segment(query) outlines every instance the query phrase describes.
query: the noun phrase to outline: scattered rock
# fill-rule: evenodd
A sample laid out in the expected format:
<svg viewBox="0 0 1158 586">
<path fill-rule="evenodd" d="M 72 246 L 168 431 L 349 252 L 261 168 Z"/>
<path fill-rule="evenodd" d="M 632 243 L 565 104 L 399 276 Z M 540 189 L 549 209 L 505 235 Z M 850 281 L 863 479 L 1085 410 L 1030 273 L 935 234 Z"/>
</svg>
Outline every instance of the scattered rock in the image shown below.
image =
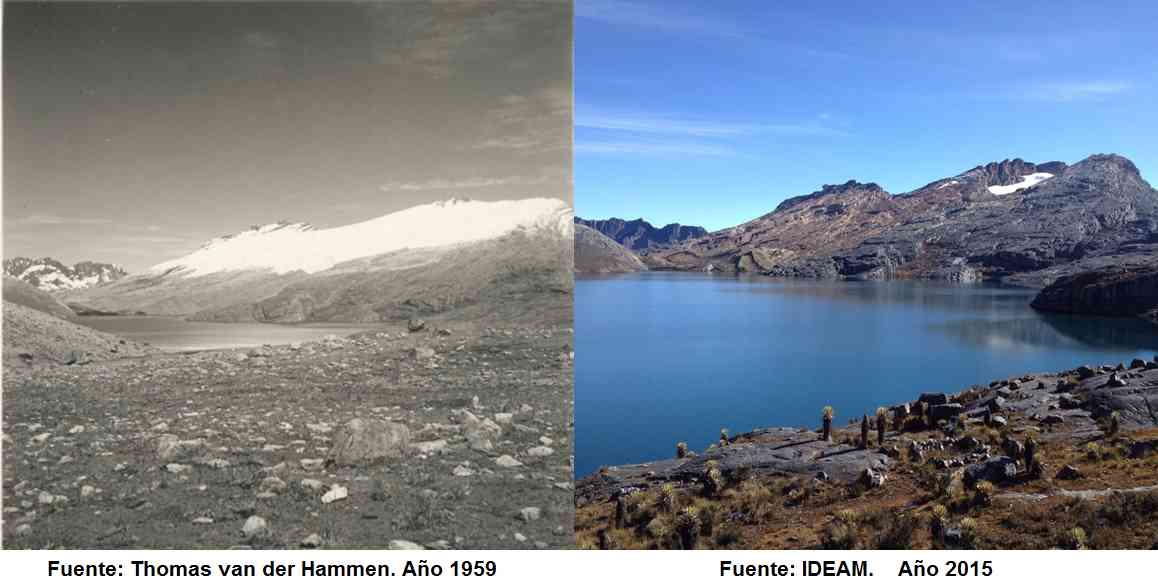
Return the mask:
<svg viewBox="0 0 1158 586">
<path fill-rule="evenodd" d="M 300 543 L 301 547 L 306 548 L 316 548 L 320 547 L 323 543 L 322 539 L 317 533 L 313 533 L 303 539 Z"/>
<path fill-rule="evenodd" d="M 519 510 L 518 517 L 525 522 L 531 522 L 539 520 L 541 516 L 541 510 L 537 507 L 525 507 Z"/>
<path fill-rule="evenodd" d="M 520 461 L 509 455 L 502 455 L 495 460 L 495 464 L 500 467 L 507 468 L 518 467 L 523 465 Z"/>
<path fill-rule="evenodd" d="M 1079 478 L 1082 476 L 1079 470 L 1072 465 L 1066 465 L 1059 470 L 1055 475 L 1057 479 L 1064 480 L 1074 480 Z"/>
<path fill-rule="evenodd" d="M 321 497 L 321 502 L 324 504 L 329 504 L 337 501 L 346 499 L 348 496 L 348 490 L 342 485 L 335 484 L 331 486 L 330 490 Z"/>
<path fill-rule="evenodd" d="M 241 530 L 243 536 L 248 540 L 258 539 L 268 535 L 270 530 L 268 523 L 264 518 L 256 515 L 252 515 L 245 522 Z"/>
</svg>

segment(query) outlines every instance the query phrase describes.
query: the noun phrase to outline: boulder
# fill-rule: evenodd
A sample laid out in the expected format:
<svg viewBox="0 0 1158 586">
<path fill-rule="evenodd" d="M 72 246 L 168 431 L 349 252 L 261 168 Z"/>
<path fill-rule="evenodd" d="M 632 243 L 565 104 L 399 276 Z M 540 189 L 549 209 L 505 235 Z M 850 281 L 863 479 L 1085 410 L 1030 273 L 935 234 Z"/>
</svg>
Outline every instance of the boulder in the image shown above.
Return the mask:
<svg viewBox="0 0 1158 586">
<path fill-rule="evenodd" d="M 948 396 L 944 393 L 922 393 L 919 398 L 919 402 L 925 403 L 929 405 L 940 405 L 948 402 Z"/>
<path fill-rule="evenodd" d="M 944 403 L 930 406 L 932 421 L 938 421 L 951 419 L 956 417 L 963 412 L 963 406 L 959 403 Z"/>
<path fill-rule="evenodd" d="M 410 447 L 410 434 L 408 428 L 403 424 L 392 422 L 374 420 L 352 419 L 334 433 L 328 458 L 341 465 L 350 465 L 387 460 L 396 460 L 406 456 Z"/>
<path fill-rule="evenodd" d="M 1015 479 L 1017 474 L 1017 464 L 1013 458 L 1003 456 L 991 458 L 985 461 L 967 466 L 964 473 L 964 481 L 967 486 L 972 486 L 981 480 L 985 480 L 996 483 L 1002 483 L 1009 482 Z"/>
</svg>

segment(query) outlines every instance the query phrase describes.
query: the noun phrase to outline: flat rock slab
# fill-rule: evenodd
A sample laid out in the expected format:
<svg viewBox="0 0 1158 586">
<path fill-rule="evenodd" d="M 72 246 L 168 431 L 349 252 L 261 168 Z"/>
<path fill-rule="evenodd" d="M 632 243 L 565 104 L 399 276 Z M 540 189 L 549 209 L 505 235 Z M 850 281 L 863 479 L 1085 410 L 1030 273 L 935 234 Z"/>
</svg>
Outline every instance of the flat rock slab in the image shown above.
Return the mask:
<svg viewBox="0 0 1158 586">
<path fill-rule="evenodd" d="M 578 504 L 609 498 L 622 488 L 638 487 L 667 482 L 692 482 L 698 480 L 705 471 L 708 461 L 715 461 L 723 474 L 746 467 L 755 476 L 802 474 L 815 475 L 824 471 L 833 481 L 852 482 L 866 468 L 887 470 L 891 458 L 871 448 L 867 450 L 821 440 L 818 433 L 790 428 L 771 428 L 758 430 L 737 436 L 734 443 L 722 448 L 717 447 L 691 458 L 663 460 L 649 463 L 611 467 L 603 474 L 594 474 L 576 482 L 576 498 Z"/>
</svg>

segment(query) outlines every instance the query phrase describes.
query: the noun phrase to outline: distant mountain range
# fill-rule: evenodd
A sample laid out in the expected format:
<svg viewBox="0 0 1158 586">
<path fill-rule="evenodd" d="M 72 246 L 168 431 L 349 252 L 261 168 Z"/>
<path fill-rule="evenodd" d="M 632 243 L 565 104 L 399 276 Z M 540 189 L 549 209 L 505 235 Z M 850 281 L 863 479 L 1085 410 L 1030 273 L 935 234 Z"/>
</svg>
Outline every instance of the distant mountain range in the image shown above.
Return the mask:
<svg viewBox="0 0 1158 586">
<path fill-rule="evenodd" d="M 87 261 L 77 263 L 71 267 L 49 257 L 37 258 L 15 257 L 3 261 L 4 275 L 23 281 L 42 291 L 57 291 L 81 289 L 115 281 L 127 275 L 126 271 L 117 265 Z"/>
<path fill-rule="evenodd" d="M 503 307 L 525 295 L 571 293 L 572 212 L 564 202 L 552 197 L 489 202 L 454 199 L 411 208 L 355 224 L 322 230 L 303 223 L 277 222 L 211 240 L 193 252 L 102 287 L 68 292 L 63 298 L 73 306 L 116 312 L 141 311 L 151 314 L 183 315 L 202 320 L 294 323 L 313 321 L 379 321 L 460 309 L 477 304 Z"/>
<path fill-rule="evenodd" d="M 708 233 L 704 228 L 697 226 L 686 226 L 676 223 L 666 225 L 661 228 L 657 228 L 642 218 L 628 221 L 613 217 L 606 220 L 588 220 L 575 216 L 575 223 L 592 228 L 630 250 L 641 251 L 653 247 L 669 246 L 687 240 L 703 236 Z"/>
<path fill-rule="evenodd" d="M 911 192 L 893 195 L 874 183 L 851 181 L 785 200 L 771 212 L 737 226 L 648 251 L 641 259 L 652 269 L 754 273 L 785 277 L 865 279 L 922 278 L 967 282 L 986 280 L 1041 287 L 1062 276 L 1113 266 L 1158 264 L 1158 195 L 1130 160 L 1118 155 L 1094 155 L 1070 166 L 1060 162 L 1037 164 L 1015 159 L 978 166 L 956 175 L 939 179 Z"/>
</svg>

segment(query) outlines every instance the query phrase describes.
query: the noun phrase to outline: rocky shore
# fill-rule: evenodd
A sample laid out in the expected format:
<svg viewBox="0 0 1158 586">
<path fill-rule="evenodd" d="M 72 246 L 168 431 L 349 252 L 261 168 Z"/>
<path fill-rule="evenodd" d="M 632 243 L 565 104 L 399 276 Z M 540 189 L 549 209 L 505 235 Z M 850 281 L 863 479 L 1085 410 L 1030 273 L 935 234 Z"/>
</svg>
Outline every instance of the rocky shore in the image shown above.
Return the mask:
<svg viewBox="0 0 1158 586">
<path fill-rule="evenodd" d="M 7 363 L 3 375 L 3 537 L 7 548 L 370 547 L 413 548 L 554 548 L 572 545 L 572 362 L 570 329 L 562 325 L 441 321 L 393 328 L 307 344 L 96 360 L 83 364 Z"/>
<path fill-rule="evenodd" d="M 971 387 L 955 394 L 930 393 L 831 431 L 827 440 L 822 430 L 769 428 L 728 436 L 697 454 L 673 445 L 673 459 L 605 468 L 576 482 L 578 540 L 583 547 L 680 547 L 688 545 L 676 537 L 682 507 L 694 509 L 701 536 L 692 542 L 696 547 L 787 548 L 834 546 L 833 527 L 860 535 L 850 546 L 883 547 L 881 532 L 908 531 L 903 547 L 1054 547 L 1063 539 L 1043 526 L 1043 534 L 1017 534 L 1006 510 L 973 506 L 971 499 L 1017 501 L 1019 509 L 1032 508 L 1035 516 L 1056 516 L 1061 523 L 1086 523 L 1085 534 L 1098 533 L 1097 546 L 1148 547 L 1158 544 L 1157 532 L 1140 541 L 1096 520 L 1065 520 L 1063 499 L 1085 497 L 1095 505 L 1124 491 L 1143 501 L 1136 527 L 1158 530 L 1158 355 L 1150 360 L 1135 358 L 1120 365 L 1086 366 L 1063 372 L 1027 375 Z M 856 525 L 840 516 L 873 515 L 874 524 L 886 523 L 883 516 L 905 516 L 913 527 Z M 967 542 L 960 535 L 960 525 L 982 523 L 990 531 Z M 913 528 L 928 523 L 924 535 Z M 974 496 L 982 483 L 985 496 Z"/>
</svg>

